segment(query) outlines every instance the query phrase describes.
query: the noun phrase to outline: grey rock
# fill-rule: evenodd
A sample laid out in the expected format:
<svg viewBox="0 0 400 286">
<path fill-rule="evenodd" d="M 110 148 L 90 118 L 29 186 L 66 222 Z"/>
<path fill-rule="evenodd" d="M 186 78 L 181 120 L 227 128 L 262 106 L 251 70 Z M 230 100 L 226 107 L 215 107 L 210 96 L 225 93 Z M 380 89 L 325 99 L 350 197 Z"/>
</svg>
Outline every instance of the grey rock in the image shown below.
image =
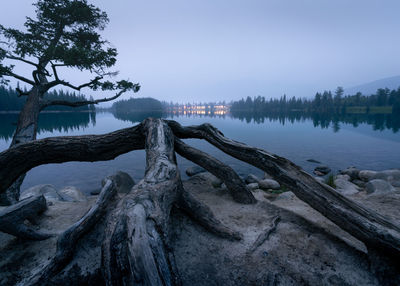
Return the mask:
<svg viewBox="0 0 400 286">
<path fill-rule="evenodd" d="M 212 174 L 208 172 L 202 172 L 192 177 L 194 177 L 199 178 L 209 183 L 215 188 L 221 187 L 222 183 L 223 183 L 222 180 L 221 180 Z"/>
<path fill-rule="evenodd" d="M 362 188 L 364 188 L 366 184 L 367 183 L 361 180 L 354 180 L 351 182 Z"/>
<path fill-rule="evenodd" d="M 35 186 L 34 186 L 22 192 L 21 197 L 20 195 L 20 200 L 33 196 L 44 195 L 44 196 L 47 201 L 61 201 L 62 197 L 57 193 L 57 191 L 53 185 L 47 184 L 43 184 Z"/>
<path fill-rule="evenodd" d="M 251 190 L 254 190 L 259 188 L 259 184 L 257 183 L 251 183 L 247 185 L 247 188 Z"/>
<path fill-rule="evenodd" d="M 359 178 L 364 181 L 367 182 L 373 179 L 374 177 L 377 173 L 376 171 L 368 170 L 363 170 L 359 172 Z"/>
<path fill-rule="evenodd" d="M 346 169 L 341 171 L 340 173 L 343 175 L 348 175 L 352 180 L 357 179 L 359 179 L 359 176 L 360 170 L 354 167 L 350 167 Z"/>
<path fill-rule="evenodd" d="M 68 186 L 57 192 L 57 193 L 61 196 L 63 201 L 72 202 L 80 202 L 87 201 L 87 199 L 85 195 L 79 190 L 76 188 L 72 186 Z"/>
<path fill-rule="evenodd" d="M 263 180 L 264 179 L 273 179 L 273 177 L 266 172 L 264 172 Z"/>
<path fill-rule="evenodd" d="M 319 177 L 314 177 L 315 180 L 321 183 L 326 184 L 325 180 L 323 179 L 325 178 Z"/>
<path fill-rule="evenodd" d="M 94 190 L 89 193 L 92 195 L 99 195 L 101 191 L 100 189 L 96 189 L 98 190 Z"/>
<path fill-rule="evenodd" d="M 289 191 L 285 192 L 284 192 L 280 194 L 279 195 L 276 199 L 277 200 L 292 200 L 296 198 L 295 194 L 293 192 Z"/>
<path fill-rule="evenodd" d="M 336 190 L 340 193 L 344 195 L 351 195 L 359 192 L 360 190 L 358 186 L 347 180 L 339 178 L 339 179 L 334 180 L 334 182 L 336 186 Z"/>
<path fill-rule="evenodd" d="M 306 161 L 308 162 L 320 164 L 321 162 L 318 161 L 314 159 L 307 159 Z"/>
<path fill-rule="evenodd" d="M 337 174 L 336 179 L 346 180 L 344 181 L 349 181 L 351 178 L 349 175 L 345 174 L 343 175 L 338 175 Z"/>
<path fill-rule="evenodd" d="M 260 188 L 265 190 L 267 189 L 271 189 L 276 190 L 280 189 L 280 185 L 277 181 L 270 179 L 263 179 L 258 182 Z"/>
<path fill-rule="evenodd" d="M 327 174 L 331 172 L 331 169 L 329 167 L 325 166 L 318 166 L 314 169 L 314 173 L 319 176 L 320 176 L 320 174 L 326 175 Z"/>
<path fill-rule="evenodd" d="M 106 181 L 106 179 L 114 179 L 114 180 L 116 184 L 117 192 L 122 193 L 129 193 L 132 188 L 135 184 L 135 183 L 131 176 L 125 172 L 121 171 L 117 171 L 116 174 L 109 176 L 102 180 L 102 186 L 104 186 Z"/>
<path fill-rule="evenodd" d="M 397 190 L 390 184 L 387 181 L 379 179 L 375 179 L 370 181 L 366 184 L 366 190 L 367 194 L 371 194 L 375 195 L 391 193 Z"/>
<path fill-rule="evenodd" d="M 186 172 L 186 174 L 190 177 L 203 172 L 205 172 L 207 171 L 203 168 L 199 166 L 193 166 L 188 168 L 187 168 L 185 172 Z"/>
<path fill-rule="evenodd" d="M 254 183 L 258 183 L 258 182 L 260 179 L 256 176 L 252 174 L 250 174 L 245 178 L 245 182 L 248 184 Z"/>
<path fill-rule="evenodd" d="M 399 188 L 400 186 L 400 180 L 396 181 L 392 181 L 391 184 L 394 188 L 395 187 Z"/>
</svg>

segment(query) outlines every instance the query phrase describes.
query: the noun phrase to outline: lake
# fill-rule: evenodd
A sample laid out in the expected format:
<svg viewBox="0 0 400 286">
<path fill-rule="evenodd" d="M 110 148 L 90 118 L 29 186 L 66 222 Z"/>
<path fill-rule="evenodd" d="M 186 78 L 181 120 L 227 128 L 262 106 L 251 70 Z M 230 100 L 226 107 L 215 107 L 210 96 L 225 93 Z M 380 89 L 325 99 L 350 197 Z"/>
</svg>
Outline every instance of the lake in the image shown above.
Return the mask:
<svg viewBox="0 0 400 286">
<path fill-rule="evenodd" d="M 288 158 L 310 173 L 318 164 L 308 162 L 307 159 L 315 159 L 328 166 L 335 172 L 352 165 L 362 169 L 380 170 L 400 167 L 400 145 L 399 118 L 388 115 L 357 115 L 338 117 L 291 115 L 265 116 L 256 116 L 247 114 L 216 116 L 178 116 L 154 114 L 178 121 L 183 125 L 195 125 L 207 122 L 213 124 L 228 137 Z M 111 161 L 88 163 L 90 162 L 74 162 L 44 165 L 33 169 L 29 172 L 22 186 L 22 190 L 38 184 L 52 184 L 59 188 L 66 186 L 75 186 L 86 193 L 101 187 L 101 179 L 120 170 L 127 172 L 137 181 L 143 177 L 145 164 L 145 151 L 134 151 L 118 157 Z M 96 113 L 82 113 L 44 113 L 40 115 L 38 138 L 67 135 L 100 134 L 132 126 L 151 114 L 136 114 L 128 116 L 115 116 L 110 112 Z M 184 141 L 195 147 L 207 152 L 233 167 L 238 173 L 244 175 L 251 173 L 261 176 L 262 172 L 225 154 L 202 140 L 192 139 Z M 0 150 L 8 149 L 17 119 L 17 114 L 0 114 Z M 183 178 L 187 178 L 184 172 L 192 163 L 178 156 L 178 163 Z"/>
</svg>

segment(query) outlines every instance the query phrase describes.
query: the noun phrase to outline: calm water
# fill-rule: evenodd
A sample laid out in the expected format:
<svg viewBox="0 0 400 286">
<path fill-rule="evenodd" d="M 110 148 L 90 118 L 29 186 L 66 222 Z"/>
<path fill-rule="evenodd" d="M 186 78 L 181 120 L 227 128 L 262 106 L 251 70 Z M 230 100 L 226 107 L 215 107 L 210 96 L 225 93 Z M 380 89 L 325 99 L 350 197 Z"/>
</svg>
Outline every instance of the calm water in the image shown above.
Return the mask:
<svg viewBox="0 0 400 286">
<path fill-rule="evenodd" d="M 311 173 L 316 164 L 307 162 L 307 159 L 316 159 L 336 171 L 352 165 L 362 169 L 372 169 L 379 170 L 400 167 L 400 133 L 393 119 L 384 117 L 351 119 L 334 120 L 323 118 L 309 118 L 300 116 L 294 117 L 253 118 L 249 116 L 231 117 L 182 116 L 176 117 L 165 116 L 178 121 L 184 125 L 194 125 L 208 122 L 220 129 L 227 137 L 258 147 L 288 158 Z M 90 163 L 84 162 L 72 162 L 61 164 L 51 164 L 38 167 L 29 172 L 21 188 L 25 189 L 37 184 L 52 184 L 58 187 L 70 185 L 75 186 L 85 192 L 100 188 L 101 179 L 120 170 L 127 172 L 137 181 L 144 176 L 145 156 L 144 151 L 134 151 L 129 153 L 122 155 L 111 161 Z M 116 118 L 112 113 L 47 113 L 41 115 L 38 138 L 65 135 L 100 134 L 131 126 L 150 114 Z M 253 173 L 261 176 L 261 171 L 226 155 L 204 141 L 192 139 L 185 142 L 209 153 L 230 165 L 241 174 Z M 0 150 L 8 148 L 17 118 L 16 114 L 0 114 Z M 178 164 L 185 178 L 184 170 L 194 164 L 178 156 Z"/>
</svg>

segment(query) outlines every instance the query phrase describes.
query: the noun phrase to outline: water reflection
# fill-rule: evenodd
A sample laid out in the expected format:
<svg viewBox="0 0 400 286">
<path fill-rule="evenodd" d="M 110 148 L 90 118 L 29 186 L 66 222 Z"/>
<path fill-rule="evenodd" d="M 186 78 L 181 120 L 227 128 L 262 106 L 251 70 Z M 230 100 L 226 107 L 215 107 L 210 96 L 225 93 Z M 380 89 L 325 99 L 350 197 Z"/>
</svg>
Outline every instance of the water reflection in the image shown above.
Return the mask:
<svg viewBox="0 0 400 286">
<path fill-rule="evenodd" d="M 262 114 L 243 112 L 234 112 L 230 114 L 233 118 L 237 118 L 248 123 L 254 122 L 260 124 L 266 121 L 277 121 L 283 125 L 288 122 L 292 123 L 299 122 L 303 122 L 307 120 L 312 120 L 314 127 L 320 127 L 323 129 L 332 127 L 334 132 L 338 132 L 341 127 L 340 123 L 350 124 L 357 128 L 359 124 L 364 124 L 372 125 L 373 129 L 381 131 L 386 129 L 391 130 L 396 134 L 400 128 L 400 114 L 346 114 L 314 113 L 292 112 L 282 113 Z"/>
<path fill-rule="evenodd" d="M 52 132 L 62 132 L 66 133 L 83 128 L 89 127 L 90 124 L 95 126 L 96 122 L 96 112 L 52 112 L 50 113 L 42 113 L 39 115 L 38 130 L 38 134 L 45 131 Z M 0 139 L 7 140 L 11 139 L 15 131 L 18 118 L 18 114 L 12 113 L 13 114 L 6 113 L 8 114 L 0 114 Z"/>
</svg>

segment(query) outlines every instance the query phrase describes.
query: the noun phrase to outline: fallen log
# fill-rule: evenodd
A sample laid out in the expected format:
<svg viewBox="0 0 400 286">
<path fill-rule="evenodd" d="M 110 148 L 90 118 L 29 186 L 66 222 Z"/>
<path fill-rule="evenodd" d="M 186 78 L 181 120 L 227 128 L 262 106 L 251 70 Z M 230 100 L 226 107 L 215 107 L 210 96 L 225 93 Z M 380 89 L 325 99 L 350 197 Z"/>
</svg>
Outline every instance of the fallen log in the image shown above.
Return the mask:
<svg viewBox="0 0 400 286">
<path fill-rule="evenodd" d="M 122 154 L 135 150 L 144 149 L 144 139 L 140 124 L 132 127 L 101 135 L 66 136 L 62 137 L 56 137 L 27 142 L 10 148 L 0 153 L 0 194 L 4 193 L 11 184 L 21 175 L 33 168 L 40 165 L 52 163 L 60 163 L 72 161 L 85 161 L 89 162 L 110 160 Z"/>
<path fill-rule="evenodd" d="M 43 212 L 47 209 L 46 201 L 43 195 L 39 196 L 30 197 L 4 209 L 5 210 L 0 211 L 0 231 L 10 234 L 22 239 L 39 240 L 43 240 L 48 238 L 52 236 L 51 234 L 45 233 L 40 232 L 35 230 L 31 227 L 25 225 L 24 221 L 27 220 L 36 225 L 37 216 Z"/>
</svg>

